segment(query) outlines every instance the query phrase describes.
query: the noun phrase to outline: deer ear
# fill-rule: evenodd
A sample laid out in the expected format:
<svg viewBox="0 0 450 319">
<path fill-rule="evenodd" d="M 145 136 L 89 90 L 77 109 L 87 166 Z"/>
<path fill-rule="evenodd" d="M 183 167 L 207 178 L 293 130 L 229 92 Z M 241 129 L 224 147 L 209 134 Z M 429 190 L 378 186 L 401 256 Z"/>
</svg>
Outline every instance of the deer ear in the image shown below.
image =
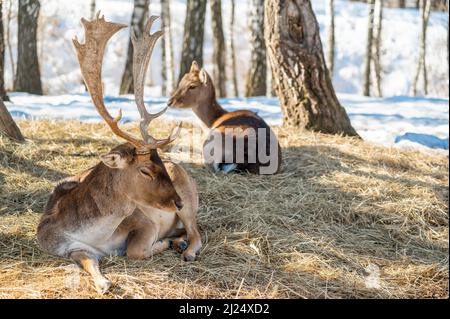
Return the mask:
<svg viewBox="0 0 450 319">
<path fill-rule="evenodd" d="M 202 84 L 206 85 L 208 83 L 209 77 L 209 76 L 205 69 L 201 69 L 199 76 L 199 78 Z"/>
<path fill-rule="evenodd" d="M 197 62 L 195 61 L 193 61 L 191 67 L 190 72 L 192 73 L 201 71 L 200 70 L 200 68 Z"/>
<path fill-rule="evenodd" d="M 128 166 L 128 162 L 126 158 L 121 154 L 117 152 L 113 152 L 100 156 L 101 161 L 107 166 L 114 169 L 122 169 Z"/>
</svg>

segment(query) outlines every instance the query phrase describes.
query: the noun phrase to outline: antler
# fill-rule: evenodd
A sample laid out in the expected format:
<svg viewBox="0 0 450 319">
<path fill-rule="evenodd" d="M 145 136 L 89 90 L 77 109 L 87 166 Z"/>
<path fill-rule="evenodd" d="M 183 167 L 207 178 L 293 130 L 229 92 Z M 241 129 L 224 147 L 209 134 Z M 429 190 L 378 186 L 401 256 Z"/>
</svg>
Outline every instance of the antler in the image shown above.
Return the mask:
<svg viewBox="0 0 450 319">
<path fill-rule="evenodd" d="M 93 102 L 98 112 L 110 127 L 114 134 L 126 140 L 136 147 L 136 149 L 142 153 L 146 152 L 153 147 L 148 145 L 146 141 L 142 141 L 121 130 L 118 124 L 122 117 L 122 112 L 120 109 L 117 117 L 113 118 L 108 111 L 104 103 L 102 82 L 101 80 L 103 56 L 106 45 L 112 36 L 127 25 L 105 21 L 104 16 L 100 17 L 100 11 L 97 11 L 96 18 L 92 21 L 88 21 L 82 17 L 81 22 L 85 31 L 85 43 L 81 45 L 76 36 L 73 42 L 76 50 L 81 72 Z"/>
<path fill-rule="evenodd" d="M 182 123 L 179 124 L 177 130 L 173 129 L 169 137 L 161 140 L 152 137 L 148 132 L 148 127 L 151 121 L 162 115 L 167 110 L 167 106 L 161 111 L 151 115 L 147 110 L 144 101 L 144 87 L 146 75 L 154 46 L 158 39 L 163 35 L 163 31 L 158 31 L 150 35 L 150 31 L 154 21 L 159 18 L 156 16 L 151 16 L 146 23 L 143 34 L 137 37 L 132 29 L 131 34 L 131 38 L 134 50 L 133 57 L 133 74 L 135 99 L 141 118 L 140 125 L 140 129 L 142 137 L 152 149 L 164 146 L 176 139 L 180 131 Z"/>
</svg>

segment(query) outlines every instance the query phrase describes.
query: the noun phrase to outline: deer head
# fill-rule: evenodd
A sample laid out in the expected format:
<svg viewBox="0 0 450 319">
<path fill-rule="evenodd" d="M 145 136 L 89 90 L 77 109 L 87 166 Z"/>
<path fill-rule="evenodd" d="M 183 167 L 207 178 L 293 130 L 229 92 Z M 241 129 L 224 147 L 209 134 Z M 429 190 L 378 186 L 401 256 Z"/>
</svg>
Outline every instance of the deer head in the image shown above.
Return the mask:
<svg viewBox="0 0 450 319">
<path fill-rule="evenodd" d="M 203 105 L 211 105 L 216 100 L 215 89 L 210 76 L 205 69 L 201 69 L 196 61 L 193 61 L 190 72 L 184 75 L 177 89 L 172 96 L 168 103 L 169 107 L 180 108 L 191 108 L 195 109 Z"/>
<path fill-rule="evenodd" d="M 140 126 L 141 139 L 135 137 L 119 128 L 119 123 L 122 117 L 121 109 L 115 119 L 110 115 L 104 103 L 102 83 L 101 79 L 104 51 L 109 39 L 126 25 L 104 21 L 104 17 L 98 12 L 94 21 L 81 20 L 85 31 L 85 43 L 81 44 L 75 37 L 73 41 L 84 80 L 93 102 L 98 112 L 109 126 L 114 134 L 127 141 L 128 143 L 115 148 L 108 154 L 101 156 L 102 162 L 114 177 L 117 184 L 112 186 L 119 188 L 132 201 L 140 205 L 154 207 L 174 212 L 182 208 L 182 203 L 158 154 L 157 149 L 171 143 L 177 136 L 180 130 L 181 123 L 176 131 L 172 130 L 171 135 L 165 139 L 157 139 L 149 135 L 148 128 L 151 121 L 164 113 L 167 108 L 155 114 L 150 114 L 146 109 L 143 98 L 145 77 L 153 49 L 156 42 L 163 33 L 159 31 L 150 35 L 150 30 L 157 17 L 152 16 L 147 22 L 143 34 L 138 38 L 132 32 L 132 41 L 134 49 L 133 74 L 136 103 L 141 117 Z"/>
</svg>

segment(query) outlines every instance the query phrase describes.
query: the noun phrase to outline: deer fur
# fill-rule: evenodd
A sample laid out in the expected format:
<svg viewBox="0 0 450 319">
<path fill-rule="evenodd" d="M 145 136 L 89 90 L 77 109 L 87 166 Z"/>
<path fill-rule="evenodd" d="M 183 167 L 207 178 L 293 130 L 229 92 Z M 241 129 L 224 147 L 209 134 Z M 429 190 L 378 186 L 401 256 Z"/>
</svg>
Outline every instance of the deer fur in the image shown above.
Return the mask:
<svg viewBox="0 0 450 319">
<path fill-rule="evenodd" d="M 125 255 L 132 259 L 141 259 L 150 257 L 171 247 L 182 253 L 182 258 L 186 261 L 194 261 L 201 247 L 201 238 L 196 225 L 196 213 L 198 209 L 198 195 L 195 183 L 182 167 L 171 162 L 163 163 L 155 149 L 150 156 L 136 155 L 134 147 L 128 144 L 117 147 L 108 154 L 102 157 L 102 161 L 93 168 L 81 174 L 62 181 L 51 194 L 37 230 L 38 242 L 43 249 L 52 254 L 71 258 L 93 276 L 95 286 L 99 293 L 107 292 L 111 284 L 100 272 L 98 264 L 102 257 L 110 255 Z"/>
<path fill-rule="evenodd" d="M 214 134 L 220 134 L 224 140 L 227 134 L 227 129 L 231 129 L 240 128 L 244 133 L 246 129 L 254 129 L 258 138 L 258 129 L 265 129 L 266 138 L 266 154 L 270 153 L 270 134 L 274 133 L 264 120 L 255 113 L 250 111 L 245 110 L 229 112 L 222 108 L 216 99 L 215 88 L 210 76 L 205 69 L 200 69 L 199 65 L 194 61 L 189 72 L 183 77 L 177 89 L 173 94 L 168 103 L 169 106 L 175 108 L 191 108 L 197 116 L 209 129 L 209 133 L 203 144 L 204 154 L 208 144 L 211 143 Z M 267 166 L 266 163 L 261 163 L 258 158 L 254 164 L 248 160 L 248 153 L 251 151 L 258 153 L 259 142 L 254 145 L 250 145 L 248 137 L 245 133 L 239 135 L 234 132 L 232 137 L 233 145 L 227 147 L 225 143 L 222 144 L 222 151 L 223 157 L 221 160 L 204 164 L 216 172 L 221 171 L 227 173 L 233 171 L 260 174 L 262 166 Z M 245 161 L 240 163 L 236 162 L 236 141 L 243 138 L 245 147 Z M 280 168 L 282 159 L 281 150 L 280 145 L 275 137 L 271 142 L 276 144 L 278 151 L 270 155 L 272 160 L 278 163 L 274 173 L 278 172 Z M 232 161 L 228 163 L 225 159 L 225 154 L 231 154 Z"/>
<path fill-rule="evenodd" d="M 145 75 L 154 45 L 163 32 L 150 33 L 150 29 L 156 17 L 151 17 L 146 24 L 144 33 L 137 39 L 133 34 L 134 56 L 133 72 L 135 88 L 136 103 L 141 116 L 140 126 L 141 140 L 120 129 L 119 124 L 122 114 L 114 118 L 109 113 L 104 103 L 101 81 L 101 70 L 104 51 L 108 40 L 125 25 L 105 21 L 99 12 L 93 21 L 82 20 L 86 35 L 84 45 L 74 40 L 82 74 L 94 105 L 114 134 L 128 141 L 127 144 L 120 145 L 101 157 L 101 162 L 91 169 L 62 181 L 51 194 L 37 229 L 37 238 L 41 247 L 51 254 L 71 258 L 92 276 L 96 288 L 99 293 L 104 293 L 111 287 L 111 282 L 100 273 L 99 262 L 102 257 L 109 255 L 126 255 L 133 259 L 144 259 L 172 247 L 181 253 L 184 261 L 194 261 L 201 248 L 201 238 L 197 228 L 196 217 L 198 206 L 198 195 L 195 183 L 182 167 L 172 162 L 163 163 L 158 154 L 157 149 L 169 144 L 175 139 L 179 131 L 165 139 L 159 140 L 150 136 L 147 129 L 151 121 L 162 114 L 165 110 L 155 114 L 148 113 L 143 102 L 143 95 Z"/>
</svg>

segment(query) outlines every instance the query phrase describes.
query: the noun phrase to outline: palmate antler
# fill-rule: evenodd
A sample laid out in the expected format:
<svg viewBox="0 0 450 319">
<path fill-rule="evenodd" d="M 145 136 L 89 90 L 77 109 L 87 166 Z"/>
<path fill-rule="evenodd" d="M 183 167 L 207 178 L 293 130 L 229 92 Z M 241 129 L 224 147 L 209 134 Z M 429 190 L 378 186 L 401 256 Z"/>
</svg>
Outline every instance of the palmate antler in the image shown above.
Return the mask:
<svg viewBox="0 0 450 319">
<path fill-rule="evenodd" d="M 151 114 L 146 111 L 143 97 L 144 81 L 153 48 L 157 40 L 161 36 L 159 32 L 149 36 L 150 29 L 156 17 L 151 17 L 147 23 L 144 34 L 137 39 L 132 33 L 132 40 L 135 48 L 133 69 L 135 85 L 135 92 L 136 102 L 142 119 L 140 127 L 143 140 L 138 139 L 123 131 L 119 128 L 118 124 L 122 117 L 122 112 L 120 109 L 117 117 L 113 118 L 108 111 L 104 103 L 103 92 L 101 77 L 104 52 L 107 43 L 113 35 L 123 28 L 127 27 L 127 25 L 105 21 L 104 16 L 100 17 L 100 10 L 96 16 L 95 20 L 91 21 L 82 18 L 81 22 L 85 30 L 85 43 L 81 44 L 76 37 L 73 41 L 81 70 L 81 72 L 93 102 L 98 112 L 110 127 L 113 133 L 129 142 L 136 147 L 138 154 L 146 154 L 152 149 L 164 146 L 173 141 L 179 133 L 179 128 L 176 134 L 172 133 L 168 138 L 162 140 L 158 140 L 150 136 L 147 131 L 148 126 L 153 119 L 163 114 L 167 108 L 156 114 Z"/>
<path fill-rule="evenodd" d="M 140 128 L 141 134 L 144 140 L 149 144 L 159 147 L 165 146 L 175 140 L 180 131 L 182 123 L 179 124 L 177 130 L 173 129 L 171 134 L 168 138 L 160 140 L 154 138 L 148 134 L 148 127 L 151 121 L 164 113 L 167 109 L 167 107 L 155 114 L 148 113 L 144 101 L 144 86 L 146 75 L 152 52 L 156 42 L 164 34 L 161 30 L 150 35 L 150 31 L 154 21 L 159 18 L 155 16 L 151 16 L 145 24 L 144 31 L 140 37 L 137 37 L 132 29 L 131 34 L 131 38 L 133 46 L 133 76 L 135 100 L 141 117 Z"/>
</svg>

